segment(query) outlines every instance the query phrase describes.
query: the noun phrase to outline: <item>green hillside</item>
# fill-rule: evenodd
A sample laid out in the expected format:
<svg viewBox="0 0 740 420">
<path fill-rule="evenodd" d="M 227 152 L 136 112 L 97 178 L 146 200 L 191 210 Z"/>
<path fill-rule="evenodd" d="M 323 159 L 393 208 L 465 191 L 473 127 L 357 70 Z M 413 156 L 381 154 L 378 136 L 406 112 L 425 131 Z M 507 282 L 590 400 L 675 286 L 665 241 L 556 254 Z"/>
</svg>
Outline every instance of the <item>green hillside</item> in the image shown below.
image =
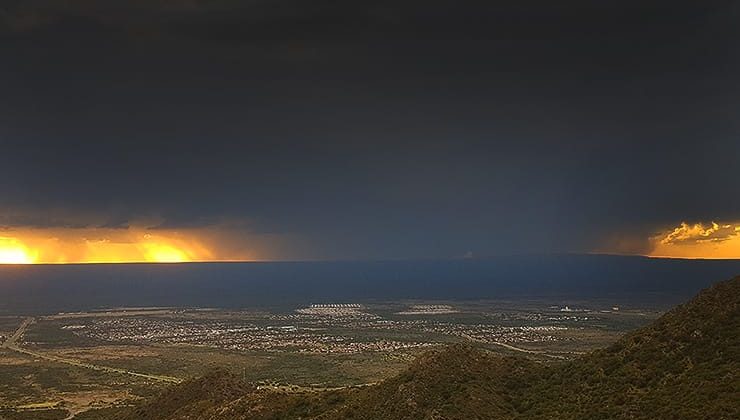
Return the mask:
<svg viewBox="0 0 740 420">
<path fill-rule="evenodd" d="M 256 419 L 305 419 L 328 420 L 351 419 L 616 419 L 739 419 L 740 413 L 740 276 L 706 289 L 689 302 L 668 312 L 652 325 L 629 334 L 610 347 L 567 362 L 542 364 L 519 357 L 502 357 L 473 346 L 456 345 L 421 356 L 404 373 L 373 386 L 329 392 L 292 394 L 257 389 L 222 372 L 176 386 L 160 397 L 116 418 L 176 420 L 197 419 L 223 420 Z"/>
<path fill-rule="evenodd" d="M 564 364 L 544 368 L 536 381 L 516 400 L 521 419 L 594 419 L 611 418 L 678 419 L 740 419 L 740 276 L 705 290 L 689 302 L 670 311 L 650 326 L 629 334 L 607 349 L 600 350 Z"/>
</svg>

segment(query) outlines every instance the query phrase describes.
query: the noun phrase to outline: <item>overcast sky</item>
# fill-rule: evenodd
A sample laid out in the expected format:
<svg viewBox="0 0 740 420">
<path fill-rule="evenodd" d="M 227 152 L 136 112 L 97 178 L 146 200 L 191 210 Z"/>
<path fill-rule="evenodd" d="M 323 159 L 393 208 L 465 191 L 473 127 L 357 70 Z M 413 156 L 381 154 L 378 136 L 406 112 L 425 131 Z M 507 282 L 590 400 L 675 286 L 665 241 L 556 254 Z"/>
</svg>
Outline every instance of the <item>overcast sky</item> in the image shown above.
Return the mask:
<svg viewBox="0 0 740 420">
<path fill-rule="evenodd" d="M 245 246 L 270 259 L 411 258 L 522 253 L 603 251 L 649 253 L 648 237 L 682 222 L 739 222 L 740 214 L 740 2 L 569 1 L 464 2 L 456 1 L 375 1 L 371 2 L 255 0 L 94 1 L 18 0 L 0 4 L 0 226 L 5 230 L 66 231 L 139 227 L 164 230 L 209 232 L 236 247 Z"/>
</svg>

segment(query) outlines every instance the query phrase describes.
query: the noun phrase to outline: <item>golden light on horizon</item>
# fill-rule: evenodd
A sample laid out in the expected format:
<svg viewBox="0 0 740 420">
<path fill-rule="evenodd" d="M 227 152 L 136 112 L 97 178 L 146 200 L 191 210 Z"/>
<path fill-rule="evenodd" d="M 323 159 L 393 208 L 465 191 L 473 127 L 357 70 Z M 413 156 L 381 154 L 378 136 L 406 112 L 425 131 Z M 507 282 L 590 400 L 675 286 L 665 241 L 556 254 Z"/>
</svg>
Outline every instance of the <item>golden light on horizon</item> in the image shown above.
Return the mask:
<svg viewBox="0 0 740 420">
<path fill-rule="evenodd" d="M 35 256 L 28 250 L 24 244 L 15 238 L 0 237 L 0 264 L 31 264 L 35 262 Z"/>
<path fill-rule="evenodd" d="M 701 223 L 692 224 L 685 222 L 662 232 L 650 239 L 652 249 L 647 255 L 653 257 L 682 258 L 693 259 L 740 259 L 740 222 L 730 223 L 721 223 L 713 221 L 707 224 Z"/>
<path fill-rule="evenodd" d="M 213 247 L 207 245 L 193 233 L 186 233 L 162 231 L 151 232 L 144 229 L 90 229 L 32 230 L 4 232 L 5 236 L 0 236 L 0 264 L 56 264 L 79 263 L 175 263 L 201 261 L 215 261 L 219 260 L 214 254 Z"/>
<path fill-rule="evenodd" d="M 186 262 L 191 261 L 187 253 L 182 250 L 169 245 L 155 244 L 146 244 L 145 246 L 147 259 L 152 262 Z"/>
</svg>

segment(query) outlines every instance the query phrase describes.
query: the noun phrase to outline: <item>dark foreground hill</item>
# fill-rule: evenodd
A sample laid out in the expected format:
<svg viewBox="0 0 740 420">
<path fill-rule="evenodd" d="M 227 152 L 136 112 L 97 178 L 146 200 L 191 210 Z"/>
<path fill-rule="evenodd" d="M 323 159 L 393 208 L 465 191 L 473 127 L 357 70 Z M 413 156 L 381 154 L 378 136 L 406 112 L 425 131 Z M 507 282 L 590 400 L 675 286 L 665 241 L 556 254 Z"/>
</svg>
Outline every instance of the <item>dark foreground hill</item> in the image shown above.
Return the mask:
<svg viewBox="0 0 740 420">
<path fill-rule="evenodd" d="M 668 312 L 652 325 L 629 334 L 610 347 L 571 361 L 544 365 L 519 357 L 502 357 L 475 347 L 456 345 L 421 356 L 403 373 L 374 386 L 330 392 L 291 394 L 256 389 L 222 372 L 176 386 L 159 397 L 115 418 L 124 420 L 135 419 L 181 420 L 298 419 L 334 420 L 345 419 L 658 419 L 739 419 L 740 413 L 740 276 L 705 290 L 689 302 Z"/>
</svg>

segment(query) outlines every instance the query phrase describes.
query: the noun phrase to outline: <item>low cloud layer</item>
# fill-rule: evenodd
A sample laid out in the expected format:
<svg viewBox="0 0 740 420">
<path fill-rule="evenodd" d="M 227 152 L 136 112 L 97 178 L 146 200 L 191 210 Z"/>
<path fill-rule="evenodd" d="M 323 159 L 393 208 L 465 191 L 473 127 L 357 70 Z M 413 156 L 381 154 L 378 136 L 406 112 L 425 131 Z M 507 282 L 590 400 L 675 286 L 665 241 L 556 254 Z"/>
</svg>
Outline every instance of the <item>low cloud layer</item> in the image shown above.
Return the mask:
<svg viewBox="0 0 740 420">
<path fill-rule="evenodd" d="M 662 238 L 660 238 L 660 244 L 665 245 L 698 244 L 710 242 L 721 242 L 729 240 L 737 236 L 740 231 L 740 224 L 720 224 L 713 222 L 706 226 L 702 223 L 688 224 L 684 222 Z"/>
<path fill-rule="evenodd" d="M 716 222 L 704 223 L 691 223 L 682 222 L 679 226 L 656 235 L 650 239 L 652 249 L 648 255 L 666 257 L 701 258 L 740 258 L 740 222 L 730 223 L 720 223 Z"/>
</svg>

